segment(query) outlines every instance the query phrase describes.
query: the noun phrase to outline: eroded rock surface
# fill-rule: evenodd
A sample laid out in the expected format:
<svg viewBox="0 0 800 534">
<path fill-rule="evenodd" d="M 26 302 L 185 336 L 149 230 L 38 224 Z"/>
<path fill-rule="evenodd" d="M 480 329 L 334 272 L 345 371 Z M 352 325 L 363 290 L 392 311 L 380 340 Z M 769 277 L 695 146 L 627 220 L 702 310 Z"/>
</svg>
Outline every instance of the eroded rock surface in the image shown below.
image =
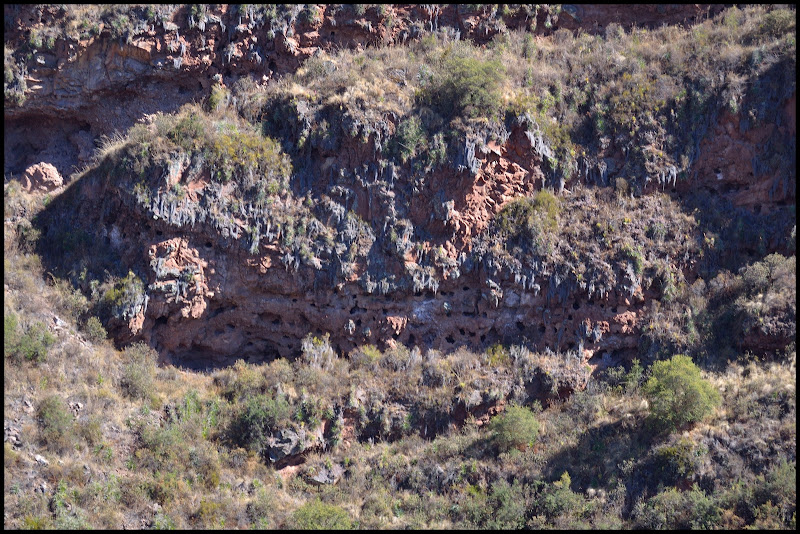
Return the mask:
<svg viewBox="0 0 800 534">
<path fill-rule="evenodd" d="M 591 212 L 592 202 L 578 193 L 582 186 L 612 186 L 627 155 L 611 141 L 598 154 L 582 156 L 571 179 L 550 181 L 543 165 L 551 154 L 536 131 L 519 124 L 496 139 L 467 139 L 454 164 L 431 173 L 424 184 L 411 183 L 408 176 L 373 164 L 374 149 L 353 139 L 341 139 L 336 147 L 315 146 L 300 181 L 337 181 L 329 197 L 328 222 L 351 211 L 370 226 L 351 241 L 367 251 L 345 267 L 331 257 L 290 255 L 267 227 L 254 248 L 247 242 L 254 217 L 243 208 L 225 220 L 208 215 L 208 203 L 232 192 L 209 179 L 208 171 L 189 156 L 174 160 L 161 176 L 149 176 L 151 198 L 139 202 L 131 193 L 139 178 L 118 175 L 112 183 L 95 177 L 78 184 L 66 204 L 79 207 L 80 223 L 92 236 L 93 252 L 108 252 L 132 267 L 146 287 L 146 296 L 111 330 L 120 344 L 142 339 L 158 349 L 164 361 L 200 368 L 298 355 L 303 336 L 329 334 L 333 346 L 344 354 L 365 343 L 385 347 L 395 343 L 447 351 L 462 346 L 478 348 L 497 343 L 524 342 L 537 349 L 571 350 L 595 366 L 609 361 L 609 354 L 636 351 L 648 302 L 661 294 L 630 259 L 609 257 L 602 227 L 590 235 L 571 235 L 575 242 L 592 242 L 583 255 L 561 265 L 521 265 L 494 257 L 490 240 L 476 253 L 476 237 L 486 234 L 496 214 L 515 199 L 550 186 L 574 213 Z M 30 186 L 51 190 L 88 160 L 100 138 L 207 96 L 216 82 L 229 87 L 243 78 L 260 85 L 298 68 L 304 60 L 324 50 L 402 43 L 419 36 L 419 28 L 449 27 L 483 45 L 501 30 L 491 12 L 454 6 L 389 6 L 396 23 L 389 29 L 372 9 L 360 18 L 322 6 L 316 20 L 293 19 L 292 26 L 274 27 L 255 16 L 222 5 L 199 16 L 185 6 L 160 10 L 159 21 L 137 24 L 125 38 L 115 38 L 107 24 L 92 35 L 61 36 L 28 67 L 23 104 L 6 107 L 6 173 L 29 176 Z M 638 208 L 657 213 L 665 201 L 650 194 L 660 190 L 682 193 L 699 185 L 756 211 L 795 201 L 795 182 L 763 170 L 764 146 L 795 133 L 795 95 L 774 93 L 785 112 L 779 123 L 755 123 L 730 111 L 714 119 L 699 149 L 691 179 L 676 183 L 675 172 L 657 168 Z M 613 20 L 622 25 L 688 21 L 710 14 L 717 8 L 696 6 L 646 6 L 631 10 L 600 6 L 565 6 L 558 17 L 547 8 L 508 22 L 546 35 L 562 28 L 601 32 Z M 698 229 L 676 215 L 664 230 L 679 253 L 642 259 L 691 280 L 696 276 Z M 5 7 L 9 43 L 21 42 L 32 28 L 46 28 L 65 15 L 61 7 Z M 384 119 L 367 137 L 390 136 L 399 125 Z M 307 102 L 297 101 L 298 121 L 314 118 Z M 413 248 L 409 239 L 415 228 L 422 228 L 428 239 Z M 646 233 L 620 215 L 622 233 Z M 390 221 L 398 237 L 390 243 L 380 235 Z M 570 242 L 555 245 L 564 253 Z M 377 182 L 398 184 L 390 190 Z M 180 187 L 185 195 L 170 193 Z"/>
</svg>

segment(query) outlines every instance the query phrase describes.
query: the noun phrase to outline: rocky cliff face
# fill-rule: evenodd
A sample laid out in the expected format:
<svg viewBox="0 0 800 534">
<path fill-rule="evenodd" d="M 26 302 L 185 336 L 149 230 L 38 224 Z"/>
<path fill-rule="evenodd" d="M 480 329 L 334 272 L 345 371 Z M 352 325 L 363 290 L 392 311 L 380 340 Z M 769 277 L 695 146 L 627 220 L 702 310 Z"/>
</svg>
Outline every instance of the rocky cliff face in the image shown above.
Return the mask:
<svg viewBox="0 0 800 534">
<path fill-rule="evenodd" d="M 690 5 L 647 9 L 643 12 L 611 6 L 571 6 L 561 9 L 545 6 L 498 19 L 496 11 L 447 5 L 437 7 L 388 5 L 383 9 L 358 13 L 346 8 L 317 5 L 311 19 L 297 6 L 272 17 L 252 7 L 241 13 L 229 6 L 193 11 L 191 6 L 138 8 L 128 13 L 100 8 L 10 4 L 4 7 L 7 80 L 10 76 L 23 102 L 13 99 L 5 109 L 4 173 L 21 174 L 28 166 L 41 162 L 51 163 L 66 177 L 88 162 L 98 138 L 123 132 L 148 113 L 175 111 L 182 105 L 208 95 L 214 76 L 220 74 L 229 86 L 243 75 L 260 82 L 297 70 L 304 60 L 322 50 L 400 44 L 419 38 L 425 31 L 446 27 L 477 43 L 485 43 L 507 28 L 521 28 L 548 35 L 560 26 L 574 30 L 601 31 L 613 20 L 624 26 L 638 25 L 651 26 L 667 23 L 691 22 L 720 10 L 718 6 Z"/>
<path fill-rule="evenodd" d="M 610 186 L 627 155 L 613 146 L 582 162 L 577 172 L 560 184 L 562 208 L 560 237 L 546 260 L 521 265 L 494 255 L 490 236 L 494 217 L 513 200 L 540 190 L 546 181 L 545 148 L 532 132 L 519 124 L 498 139 L 465 145 L 463 166 L 436 170 L 420 185 L 409 175 L 376 168 L 364 144 L 345 140 L 333 151 L 321 146 L 306 151 L 308 181 L 334 175 L 340 196 L 326 206 L 320 197 L 335 190 L 312 183 L 314 220 L 342 229 L 348 224 L 341 207 L 368 223 L 361 231 L 357 221 L 346 245 L 365 248 L 343 264 L 338 253 L 288 253 L 262 211 L 242 205 L 216 217 L 212 203 L 233 193 L 230 188 L 218 187 L 190 156 L 152 169 L 144 192 L 135 190 L 140 179 L 111 154 L 102 167 L 85 175 L 51 205 L 44 220 L 50 230 L 59 225 L 85 229 L 92 253 L 118 263 L 137 277 L 144 291 L 112 320 L 112 330 L 120 343 L 141 339 L 155 347 L 166 361 L 199 368 L 298 355 L 305 334 L 330 334 L 332 346 L 345 353 L 362 344 L 419 346 L 447 351 L 463 345 L 482 348 L 497 342 L 525 342 L 540 350 L 573 351 L 592 365 L 608 365 L 614 357 L 635 352 L 651 300 L 663 298 L 665 284 L 653 283 L 663 270 L 689 283 L 696 279 L 702 232 L 669 197 L 654 193 L 666 189 L 683 194 L 701 185 L 735 204 L 759 212 L 795 202 L 795 182 L 760 163 L 782 138 L 795 135 L 795 94 L 780 96 L 783 112 L 776 121 L 754 124 L 732 111 L 713 118 L 691 169 L 692 181 L 665 180 L 649 183 L 642 198 L 621 201 L 614 213 L 592 213 L 600 192 L 587 186 Z M 66 177 L 88 163 L 98 137 L 124 131 L 136 123 L 152 124 L 157 112 L 168 113 L 207 96 L 215 85 L 232 86 L 244 77 L 259 85 L 298 69 L 304 60 L 326 50 L 397 44 L 419 38 L 425 30 L 447 27 L 478 43 L 486 43 L 507 25 L 549 34 L 560 28 L 602 33 L 613 20 L 624 25 L 687 21 L 719 8 L 695 5 L 630 11 L 601 6 L 568 6 L 499 18 L 483 10 L 397 6 L 360 13 L 320 6 L 308 17 L 294 11 L 269 18 L 254 9 L 238 13 L 225 6 L 210 10 L 160 7 L 120 30 L 119 17 L 99 18 L 96 30 L 55 33 L 54 28 L 72 28 L 67 8 L 6 6 L 6 43 L 21 51 L 12 57 L 24 81 L 24 103 L 6 106 L 5 175 L 19 175 L 36 163 L 52 164 Z M 632 237 L 668 252 L 638 259 L 623 246 Z M 404 224 L 427 235 L 418 247 L 405 246 Z M 26 49 L 23 43 L 53 34 L 53 47 Z M 605 246 L 605 222 L 614 220 L 619 237 Z M 390 240 L 379 233 L 386 220 L 401 234 Z M 655 221 L 667 221 L 665 234 L 653 231 Z M 641 221 L 629 221 L 628 208 L 643 214 Z M 389 119 L 389 134 L 399 126 Z"/>
</svg>

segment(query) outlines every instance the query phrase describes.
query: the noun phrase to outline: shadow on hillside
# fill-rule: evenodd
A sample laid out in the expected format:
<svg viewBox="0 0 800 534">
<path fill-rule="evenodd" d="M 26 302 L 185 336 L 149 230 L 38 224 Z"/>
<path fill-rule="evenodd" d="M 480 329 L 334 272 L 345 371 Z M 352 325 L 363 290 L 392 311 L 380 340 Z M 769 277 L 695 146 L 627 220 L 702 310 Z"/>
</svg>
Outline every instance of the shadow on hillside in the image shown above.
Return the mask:
<svg viewBox="0 0 800 534">
<path fill-rule="evenodd" d="M 109 217 L 115 217 L 116 201 L 110 198 L 98 198 L 97 192 L 102 190 L 101 169 L 84 176 L 71 184 L 59 195 L 53 198 L 31 223 L 41 232 L 36 251 L 41 258 L 45 271 L 59 278 L 70 280 L 73 285 L 88 291 L 91 280 L 102 281 L 109 276 L 124 277 L 133 266 L 123 264 L 120 254 L 112 247 L 110 238 L 105 232 Z"/>
<path fill-rule="evenodd" d="M 572 491 L 583 492 L 590 488 L 601 489 L 608 493 L 612 492 L 620 482 L 626 485 L 626 509 L 630 509 L 636 499 L 644 493 L 652 493 L 659 482 L 648 470 L 644 459 L 650 450 L 661 438 L 644 418 L 632 414 L 615 422 L 603 424 L 590 428 L 581 435 L 577 445 L 565 449 L 549 459 L 544 475 L 549 480 L 558 480 L 565 471 L 569 473 L 572 483 Z"/>
</svg>

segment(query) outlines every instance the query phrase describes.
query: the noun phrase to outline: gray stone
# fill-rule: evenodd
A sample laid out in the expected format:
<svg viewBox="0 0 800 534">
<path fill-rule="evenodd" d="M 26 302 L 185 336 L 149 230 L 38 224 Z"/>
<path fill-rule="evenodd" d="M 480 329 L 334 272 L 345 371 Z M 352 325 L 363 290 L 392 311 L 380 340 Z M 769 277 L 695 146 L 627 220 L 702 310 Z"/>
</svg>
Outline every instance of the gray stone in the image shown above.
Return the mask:
<svg viewBox="0 0 800 534">
<path fill-rule="evenodd" d="M 277 462 L 288 456 L 299 454 L 305 450 L 305 439 L 306 435 L 305 430 L 300 430 L 296 432 L 290 429 L 282 429 L 268 439 L 267 456 L 272 463 Z"/>
<path fill-rule="evenodd" d="M 316 466 L 307 470 L 304 476 L 305 480 L 310 484 L 318 486 L 327 485 L 335 485 L 340 479 L 345 469 L 338 463 L 330 466 Z"/>
</svg>

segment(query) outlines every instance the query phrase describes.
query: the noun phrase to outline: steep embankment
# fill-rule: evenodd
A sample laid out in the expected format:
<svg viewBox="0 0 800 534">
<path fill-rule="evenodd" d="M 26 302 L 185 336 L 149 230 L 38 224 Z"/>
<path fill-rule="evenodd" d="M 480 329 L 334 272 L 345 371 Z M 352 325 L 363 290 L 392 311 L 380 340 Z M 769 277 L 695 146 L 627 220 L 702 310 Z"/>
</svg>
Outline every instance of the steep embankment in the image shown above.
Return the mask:
<svg viewBox="0 0 800 534">
<path fill-rule="evenodd" d="M 37 160 L 52 162 L 64 173 L 89 164 L 68 191 L 55 199 L 40 219 L 51 264 L 91 293 L 106 270 L 114 276 L 99 294 L 98 306 L 119 343 L 143 339 L 159 350 L 162 359 L 198 367 L 295 356 L 306 333 L 330 334 L 332 345 L 342 352 L 370 343 L 383 347 L 394 342 L 444 350 L 523 342 L 539 350 L 578 350 L 579 358 L 632 354 L 641 347 L 642 326 L 653 322 L 651 301 L 669 302 L 704 270 L 714 271 L 705 255 L 719 252 L 730 265 L 739 245 L 720 250 L 707 234 L 724 231 L 686 209 L 701 190 L 714 194 L 745 230 L 763 241 L 757 253 L 785 249 L 790 220 L 784 206 L 794 203 L 793 148 L 781 140 L 794 139 L 794 89 L 780 45 L 769 45 L 770 59 L 753 60 L 748 48 L 724 48 L 723 22 L 693 50 L 682 50 L 676 31 L 628 40 L 603 9 L 588 6 L 560 11 L 566 27 L 606 33 L 606 38 L 557 30 L 560 12 L 546 8 L 529 14 L 402 7 L 356 13 L 346 8 L 279 12 L 153 8 L 95 13 L 97 28 L 76 26 L 76 14 L 57 8 L 16 8 L 8 43 L 26 41 L 31 58 L 22 105 L 7 107 L 6 172 L 19 173 Z M 89 160 L 92 137 L 136 123 L 131 135 L 108 142 L 96 163 Z M 506 23 L 554 35 L 542 41 L 506 32 Z M 159 115 L 210 94 L 206 109 L 188 108 L 175 117 Z M 264 139 L 235 113 L 258 123 L 279 145 Z M 770 29 L 749 38 L 763 55 Z M 705 77 L 702 69 L 721 72 L 724 84 Z M 341 45 L 368 51 L 325 54 Z M 695 14 L 673 9 L 668 15 L 678 21 Z M 513 56 L 528 64 L 528 73 L 513 66 Z M 688 69 L 683 83 L 673 79 L 679 69 Z M 490 44 L 476 49 L 458 38 Z M 558 197 L 534 193 L 546 187 Z M 391 50 L 410 50 L 403 60 Z M 769 213 L 778 223 L 764 227 Z M 284 73 L 284 82 L 266 84 Z"/>
</svg>

